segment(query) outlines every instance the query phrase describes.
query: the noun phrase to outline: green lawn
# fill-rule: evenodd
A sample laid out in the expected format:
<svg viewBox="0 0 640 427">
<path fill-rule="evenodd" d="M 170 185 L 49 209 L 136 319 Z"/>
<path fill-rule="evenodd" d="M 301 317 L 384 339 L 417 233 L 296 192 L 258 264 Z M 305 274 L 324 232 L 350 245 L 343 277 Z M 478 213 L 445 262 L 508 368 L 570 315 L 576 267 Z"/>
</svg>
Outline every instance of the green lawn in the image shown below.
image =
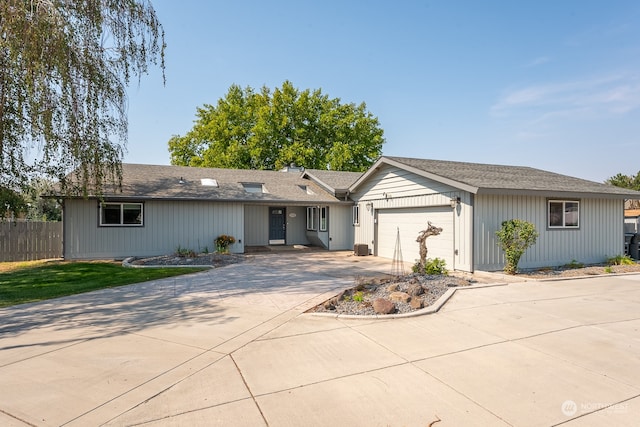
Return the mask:
<svg viewBox="0 0 640 427">
<path fill-rule="evenodd" d="M 55 262 L 41 263 L 36 262 L 31 265 L 27 263 L 22 263 L 9 267 L 0 268 L 0 307 L 43 300 L 108 288 L 190 273 L 204 270 L 200 268 L 124 268 L 120 263 L 104 262 Z"/>
</svg>

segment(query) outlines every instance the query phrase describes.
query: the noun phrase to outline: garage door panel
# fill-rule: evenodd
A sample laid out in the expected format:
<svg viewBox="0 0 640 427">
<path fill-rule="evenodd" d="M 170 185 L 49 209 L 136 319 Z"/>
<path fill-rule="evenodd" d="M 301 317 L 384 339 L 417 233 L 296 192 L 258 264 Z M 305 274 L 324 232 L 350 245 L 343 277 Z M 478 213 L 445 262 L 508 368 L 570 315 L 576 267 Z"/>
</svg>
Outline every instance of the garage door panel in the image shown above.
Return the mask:
<svg viewBox="0 0 640 427">
<path fill-rule="evenodd" d="M 378 211 L 377 234 L 377 255 L 383 257 L 393 259 L 397 240 L 399 235 L 400 246 L 403 261 L 412 263 L 419 259 L 419 245 L 416 240 L 420 232 L 428 227 L 429 220 L 433 225 L 443 229 L 440 235 L 427 238 L 426 242 L 429 258 L 443 258 L 449 267 L 453 265 L 453 242 L 454 238 L 453 221 L 453 214 L 450 207 L 432 207 L 429 208 L 387 209 Z"/>
</svg>

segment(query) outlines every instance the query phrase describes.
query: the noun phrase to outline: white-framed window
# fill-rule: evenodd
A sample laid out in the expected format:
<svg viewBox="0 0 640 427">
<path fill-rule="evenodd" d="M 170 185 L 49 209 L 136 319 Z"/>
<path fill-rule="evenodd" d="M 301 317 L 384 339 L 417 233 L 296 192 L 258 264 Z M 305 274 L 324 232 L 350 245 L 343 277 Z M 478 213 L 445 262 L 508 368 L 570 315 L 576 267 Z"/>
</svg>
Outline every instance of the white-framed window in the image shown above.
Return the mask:
<svg viewBox="0 0 640 427">
<path fill-rule="evenodd" d="M 359 225 L 359 205 L 356 205 L 352 207 L 352 221 L 353 225 Z"/>
<path fill-rule="evenodd" d="M 328 207 L 321 207 L 320 210 L 319 227 L 320 231 L 327 231 L 328 221 Z"/>
<path fill-rule="evenodd" d="M 577 200 L 548 200 L 548 228 L 579 228 L 580 210 L 580 202 Z"/>
<path fill-rule="evenodd" d="M 144 226 L 143 215 L 144 211 L 143 207 L 143 203 L 127 203 L 105 202 L 100 204 L 100 209 L 99 222 L 100 226 Z"/>
<path fill-rule="evenodd" d="M 307 207 L 307 211 L 306 226 L 307 230 L 316 230 L 316 224 L 315 220 L 316 216 L 316 207 Z"/>
</svg>

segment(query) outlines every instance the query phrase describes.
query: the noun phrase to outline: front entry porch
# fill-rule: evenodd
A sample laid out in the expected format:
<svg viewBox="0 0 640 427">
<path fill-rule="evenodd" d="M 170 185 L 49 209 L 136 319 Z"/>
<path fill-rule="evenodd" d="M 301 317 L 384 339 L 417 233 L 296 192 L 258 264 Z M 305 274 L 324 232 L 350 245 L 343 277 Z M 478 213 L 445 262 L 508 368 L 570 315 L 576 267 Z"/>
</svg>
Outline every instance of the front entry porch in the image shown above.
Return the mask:
<svg viewBox="0 0 640 427">
<path fill-rule="evenodd" d="M 301 245 L 297 244 L 295 245 L 267 245 L 249 246 L 245 246 L 245 254 L 259 253 L 276 252 L 307 252 L 326 251 L 327 249 L 322 247 L 311 245 Z"/>
</svg>

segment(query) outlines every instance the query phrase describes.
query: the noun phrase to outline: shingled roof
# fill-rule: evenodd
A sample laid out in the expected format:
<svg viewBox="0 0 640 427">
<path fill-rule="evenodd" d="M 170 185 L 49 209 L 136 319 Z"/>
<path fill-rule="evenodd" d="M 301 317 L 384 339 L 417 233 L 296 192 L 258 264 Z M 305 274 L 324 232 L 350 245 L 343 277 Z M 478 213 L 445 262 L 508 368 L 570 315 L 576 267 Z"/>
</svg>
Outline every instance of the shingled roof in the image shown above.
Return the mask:
<svg viewBox="0 0 640 427">
<path fill-rule="evenodd" d="M 335 194 L 336 193 L 345 193 L 349 188 L 364 172 L 335 171 L 312 169 L 306 169 L 303 174 L 303 177 L 308 177 Z"/>
<path fill-rule="evenodd" d="M 640 198 L 640 192 L 528 167 L 472 163 L 384 156 L 380 158 L 372 168 L 366 173 L 351 187 L 352 191 L 372 173 L 379 166 L 384 163 L 405 169 L 426 177 L 475 194 L 544 194 L 556 196 L 569 195 L 576 197 L 582 195 L 621 198 Z"/>
<path fill-rule="evenodd" d="M 122 191 L 106 186 L 104 190 L 104 198 L 184 200 L 232 201 L 298 204 L 336 203 L 340 201 L 316 183 L 302 177 L 301 172 L 288 172 L 257 170 L 246 170 L 135 164 L 124 163 L 123 168 Z M 248 184 L 264 188 L 264 192 L 248 192 L 243 184 Z"/>
</svg>

